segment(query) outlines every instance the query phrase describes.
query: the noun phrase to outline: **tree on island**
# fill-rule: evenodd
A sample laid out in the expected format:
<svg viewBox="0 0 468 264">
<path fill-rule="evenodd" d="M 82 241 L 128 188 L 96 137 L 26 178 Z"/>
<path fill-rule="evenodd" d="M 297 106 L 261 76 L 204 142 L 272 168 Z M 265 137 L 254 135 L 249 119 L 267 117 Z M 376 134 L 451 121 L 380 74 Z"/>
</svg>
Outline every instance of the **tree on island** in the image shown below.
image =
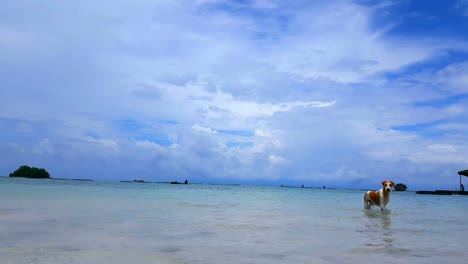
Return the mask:
<svg viewBox="0 0 468 264">
<path fill-rule="evenodd" d="M 401 183 L 397 183 L 395 186 L 395 191 L 405 191 L 407 190 L 407 186 L 405 184 Z"/>
<path fill-rule="evenodd" d="M 12 173 L 10 173 L 9 177 L 17 177 L 36 178 L 50 178 L 50 174 L 44 169 L 43 168 L 39 168 L 31 167 L 25 165 L 20 167 Z"/>
</svg>

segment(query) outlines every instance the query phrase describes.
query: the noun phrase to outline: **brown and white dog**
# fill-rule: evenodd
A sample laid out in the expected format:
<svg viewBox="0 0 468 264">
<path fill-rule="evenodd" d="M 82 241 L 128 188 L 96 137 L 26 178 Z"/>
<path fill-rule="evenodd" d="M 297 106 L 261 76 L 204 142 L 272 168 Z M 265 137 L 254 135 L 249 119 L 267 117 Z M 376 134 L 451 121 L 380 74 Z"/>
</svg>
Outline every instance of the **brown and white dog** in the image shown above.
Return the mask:
<svg viewBox="0 0 468 264">
<path fill-rule="evenodd" d="M 389 201 L 390 197 L 390 193 L 395 184 L 391 181 L 383 181 L 382 184 L 383 187 L 380 190 L 376 191 L 367 191 L 364 196 L 364 208 L 366 209 L 370 209 L 372 205 L 373 206 L 380 206 L 381 210 L 386 210 L 386 206 Z"/>
</svg>

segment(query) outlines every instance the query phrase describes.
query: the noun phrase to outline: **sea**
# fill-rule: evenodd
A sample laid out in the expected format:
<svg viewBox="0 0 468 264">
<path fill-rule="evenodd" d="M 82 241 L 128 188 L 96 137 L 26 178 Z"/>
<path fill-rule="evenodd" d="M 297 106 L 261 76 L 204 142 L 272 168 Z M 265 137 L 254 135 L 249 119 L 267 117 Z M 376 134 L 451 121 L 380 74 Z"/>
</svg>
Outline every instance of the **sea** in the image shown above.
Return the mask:
<svg viewBox="0 0 468 264">
<path fill-rule="evenodd" d="M 449 195 L 445 196 L 415 194 L 414 192 L 392 192 L 387 212 L 379 209 L 363 210 L 363 190 L 349 190 L 231 185 L 144 183 L 130 182 L 53 180 L 38 180 L 14 178 L 0 178 L 0 264 L 59 264 L 89 263 L 110 264 L 185 263 L 189 264 L 296 263 L 445 263 L 468 263 L 468 196 Z"/>
</svg>

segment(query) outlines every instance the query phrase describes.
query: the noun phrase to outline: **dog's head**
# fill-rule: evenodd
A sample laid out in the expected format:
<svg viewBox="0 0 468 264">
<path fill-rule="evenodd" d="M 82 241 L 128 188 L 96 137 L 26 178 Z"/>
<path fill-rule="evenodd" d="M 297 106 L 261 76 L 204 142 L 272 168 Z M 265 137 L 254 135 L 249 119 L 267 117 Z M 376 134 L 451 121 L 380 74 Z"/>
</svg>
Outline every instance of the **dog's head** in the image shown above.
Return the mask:
<svg viewBox="0 0 468 264">
<path fill-rule="evenodd" d="M 384 181 L 382 182 L 383 190 L 387 192 L 391 192 L 393 187 L 394 187 L 395 183 L 394 185 L 394 182 L 390 181 Z"/>
</svg>

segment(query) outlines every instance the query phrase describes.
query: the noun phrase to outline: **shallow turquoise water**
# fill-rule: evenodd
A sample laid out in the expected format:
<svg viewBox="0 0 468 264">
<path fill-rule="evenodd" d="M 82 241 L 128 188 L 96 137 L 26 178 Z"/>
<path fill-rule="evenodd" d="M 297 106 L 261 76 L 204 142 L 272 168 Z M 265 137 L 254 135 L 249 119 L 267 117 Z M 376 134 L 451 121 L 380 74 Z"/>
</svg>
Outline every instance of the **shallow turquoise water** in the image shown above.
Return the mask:
<svg viewBox="0 0 468 264">
<path fill-rule="evenodd" d="M 94 182 L 16 179 L 0 178 L 0 263 L 352 263 L 378 261 L 382 263 L 459 263 L 468 260 L 468 251 L 466 245 L 468 241 L 468 196 L 445 196 L 417 195 L 413 193 L 392 193 L 389 212 L 363 210 L 363 191 L 294 188 L 189 184 L 181 185 L 146 183 Z"/>
</svg>

